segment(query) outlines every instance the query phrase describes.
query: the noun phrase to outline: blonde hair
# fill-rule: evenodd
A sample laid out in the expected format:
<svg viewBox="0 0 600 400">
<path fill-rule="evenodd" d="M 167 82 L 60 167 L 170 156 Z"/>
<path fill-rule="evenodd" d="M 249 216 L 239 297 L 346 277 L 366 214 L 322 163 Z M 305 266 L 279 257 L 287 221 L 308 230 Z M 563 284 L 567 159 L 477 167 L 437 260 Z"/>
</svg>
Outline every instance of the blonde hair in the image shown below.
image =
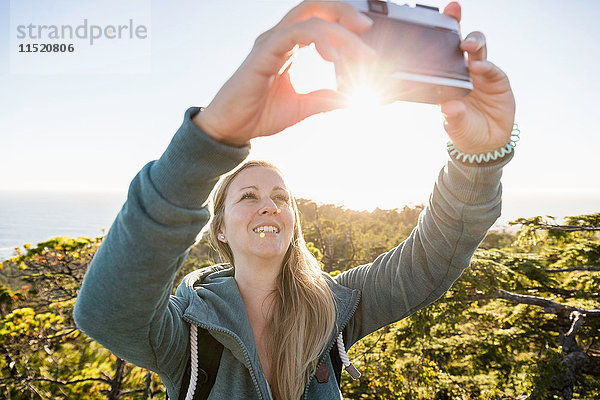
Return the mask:
<svg viewBox="0 0 600 400">
<path fill-rule="evenodd" d="M 322 275 L 321 266 L 307 248 L 301 231 L 298 207 L 294 198 L 290 194 L 290 201 L 295 217 L 292 240 L 283 259 L 282 268 L 277 280 L 273 310 L 271 320 L 267 322 L 270 337 L 267 352 L 270 358 L 274 381 L 270 386 L 275 399 L 299 399 L 303 394 L 304 388 L 310 377 L 315 371 L 319 355 L 328 344 L 336 323 L 336 311 L 332 293 Z M 224 178 L 218 185 L 212 197 L 213 217 L 208 234 L 210 240 L 224 262 L 228 262 L 235 268 L 232 252 L 228 244 L 216 239 L 224 221 L 225 201 L 229 186 L 242 170 L 253 167 L 266 167 L 281 173 L 275 166 L 265 161 L 248 161 Z"/>
</svg>

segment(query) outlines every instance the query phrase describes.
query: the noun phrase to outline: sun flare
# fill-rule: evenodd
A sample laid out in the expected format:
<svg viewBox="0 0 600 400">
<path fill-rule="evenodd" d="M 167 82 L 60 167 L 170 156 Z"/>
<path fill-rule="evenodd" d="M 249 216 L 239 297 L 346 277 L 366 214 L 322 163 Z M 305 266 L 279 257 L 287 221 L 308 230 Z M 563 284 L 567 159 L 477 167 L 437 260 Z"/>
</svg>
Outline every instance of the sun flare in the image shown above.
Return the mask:
<svg viewBox="0 0 600 400">
<path fill-rule="evenodd" d="M 381 95 L 374 87 L 367 84 L 363 84 L 353 88 L 351 92 L 349 93 L 347 103 L 347 107 L 351 109 L 370 109 L 378 107 L 382 105 Z"/>
<path fill-rule="evenodd" d="M 335 70 L 333 64 L 322 59 L 316 50 L 313 43 L 312 45 L 297 49 L 294 49 L 294 54 L 290 60 L 291 64 L 289 72 L 293 88 L 298 93 L 303 94 L 322 89 L 327 89 L 336 90 L 338 85 L 336 81 Z M 348 93 L 347 107 L 351 109 L 357 109 L 374 108 L 383 105 L 381 93 L 374 86 L 364 82 L 357 82 Z"/>
</svg>

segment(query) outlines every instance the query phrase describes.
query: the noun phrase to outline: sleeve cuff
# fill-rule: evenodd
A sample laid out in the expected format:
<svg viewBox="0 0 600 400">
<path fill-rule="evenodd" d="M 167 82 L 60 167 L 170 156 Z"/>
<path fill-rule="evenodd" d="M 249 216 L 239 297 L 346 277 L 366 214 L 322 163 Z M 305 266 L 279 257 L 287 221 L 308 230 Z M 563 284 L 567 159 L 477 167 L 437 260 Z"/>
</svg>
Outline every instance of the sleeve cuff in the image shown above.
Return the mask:
<svg viewBox="0 0 600 400">
<path fill-rule="evenodd" d="M 498 196 L 501 191 L 500 179 L 502 175 L 502 168 L 515 156 L 513 151 L 500 159 L 484 163 L 472 163 L 462 162 L 452 157 L 450 157 L 446 166 L 443 170 L 440 177 L 441 183 L 460 201 L 469 205 L 478 205 L 485 204 L 494 200 Z"/>
<path fill-rule="evenodd" d="M 207 198 L 220 176 L 232 170 L 248 156 L 251 146 L 237 147 L 232 147 L 216 141 L 208 136 L 193 123 L 192 118 L 202 109 L 198 107 L 191 107 L 186 111 L 183 122 L 160 159 L 153 163 L 150 173 L 150 177 L 158 192 L 170 202 L 178 206 L 191 209 L 201 208 L 206 202 Z"/>
</svg>

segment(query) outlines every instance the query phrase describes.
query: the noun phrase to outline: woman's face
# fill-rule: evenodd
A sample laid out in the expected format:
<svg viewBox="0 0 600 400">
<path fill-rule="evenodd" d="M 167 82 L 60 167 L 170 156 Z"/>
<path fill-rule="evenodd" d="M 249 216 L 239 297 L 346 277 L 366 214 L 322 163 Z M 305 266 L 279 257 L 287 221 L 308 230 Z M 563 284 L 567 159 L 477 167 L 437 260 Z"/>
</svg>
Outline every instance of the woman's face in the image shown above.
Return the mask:
<svg viewBox="0 0 600 400">
<path fill-rule="evenodd" d="M 240 172 L 231 183 L 226 193 L 223 225 L 220 231 L 231 248 L 236 265 L 261 260 L 281 263 L 292 239 L 295 221 L 294 211 L 290 202 L 290 195 L 280 174 L 272 168 L 257 166 L 248 168 Z"/>
</svg>

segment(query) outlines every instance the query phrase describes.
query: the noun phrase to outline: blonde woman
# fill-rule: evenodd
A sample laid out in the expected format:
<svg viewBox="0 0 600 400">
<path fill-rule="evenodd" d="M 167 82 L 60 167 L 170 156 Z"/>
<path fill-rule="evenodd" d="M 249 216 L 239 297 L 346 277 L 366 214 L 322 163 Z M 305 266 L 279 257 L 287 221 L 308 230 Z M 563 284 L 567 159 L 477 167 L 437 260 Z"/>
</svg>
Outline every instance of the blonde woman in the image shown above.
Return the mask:
<svg viewBox="0 0 600 400">
<path fill-rule="evenodd" d="M 162 157 L 144 167 L 131 183 L 128 199 L 90 265 L 76 303 L 75 318 L 79 328 L 118 356 L 159 374 L 171 399 L 196 399 L 205 379 L 210 381 L 209 399 L 341 399 L 333 364 L 338 356 L 346 366 L 345 351 L 362 337 L 386 325 L 406 317 L 440 297 L 460 275 L 488 229 L 500 214 L 501 170 L 513 153 L 491 162 L 464 163 L 451 157 L 439 176 L 429 202 L 410 237 L 369 264 L 353 268 L 333 278 L 321 272 L 318 264 L 307 250 L 301 232 L 296 204 L 279 170 L 264 161 L 242 164 L 252 138 L 275 134 L 309 116 L 341 107 L 340 96 L 329 89 L 302 95 L 293 92 L 287 71 L 280 72 L 295 45 L 313 43 L 325 59 L 334 62 L 340 50 L 365 56 L 372 51 L 357 36 L 370 28 L 370 21 L 344 2 L 303 2 L 288 13 L 275 27 L 259 36 L 251 53 L 206 109 L 189 108 L 181 127 Z M 474 89 L 464 100 L 442 104 L 446 130 L 456 149 L 473 154 L 497 150 L 509 142 L 515 110 L 513 95 L 506 75 L 486 59 L 485 37 L 478 31 L 467 36 L 460 46 L 468 53 Z M 208 195 L 222 177 L 212 200 L 214 210 L 208 233 L 225 263 L 189 274 L 171 297 L 172 281 L 199 233 L 209 221 Z M 216 347 L 220 350 L 214 377 L 203 376 L 199 365 L 213 354 Z M 460 21 L 460 6 L 451 2 L 443 11 Z M 196 347 L 204 333 L 216 346 Z"/>
</svg>

